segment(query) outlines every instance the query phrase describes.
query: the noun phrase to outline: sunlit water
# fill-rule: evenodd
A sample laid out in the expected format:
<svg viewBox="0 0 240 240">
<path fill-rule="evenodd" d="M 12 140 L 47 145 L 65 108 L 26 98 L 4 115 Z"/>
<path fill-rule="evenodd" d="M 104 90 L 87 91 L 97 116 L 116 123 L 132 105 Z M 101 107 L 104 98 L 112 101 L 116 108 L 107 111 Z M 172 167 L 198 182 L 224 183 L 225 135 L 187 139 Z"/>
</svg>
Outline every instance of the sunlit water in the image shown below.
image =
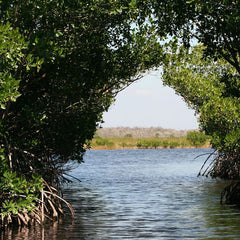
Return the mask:
<svg viewBox="0 0 240 240">
<path fill-rule="evenodd" d="M 73 223 L 69 214 L 59 222 L 40 229 L 36 227 L 19 231 L 6 232 L 1 234 L 1 239 L 78 239 L 153 239 L 240 239 L 240 211 L 232 206 L 220 205 L 220 193 L 226 183 L 202 177 L 196 177 L 207 155 L 194 159 L 199 155 L 212 152 L 210 149 L 147 149 L 145 150 L 90 150 L 85 157 L 85 162 L 72 171 L 73 176 L 80 178 L 81 182 L 74 181 L 64 187 L 64 198 L 71 203 L 75 211 L 75 219 Z"/>
</svg>

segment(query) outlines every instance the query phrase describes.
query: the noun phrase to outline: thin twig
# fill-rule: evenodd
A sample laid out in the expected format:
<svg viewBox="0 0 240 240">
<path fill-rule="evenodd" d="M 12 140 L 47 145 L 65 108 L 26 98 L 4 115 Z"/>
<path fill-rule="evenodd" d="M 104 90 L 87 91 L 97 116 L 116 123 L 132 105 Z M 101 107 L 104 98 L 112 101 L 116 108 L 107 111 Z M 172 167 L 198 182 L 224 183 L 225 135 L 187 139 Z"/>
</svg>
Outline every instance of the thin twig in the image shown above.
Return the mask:
<svg viewBox="0 0 240 240">
<path fill-rule="evenodd" d="M 42 222 L 44 222 L 44 193 L 42 188 L 41 192 L 41 196 L 42 206 L 41 212 L 42 218 Z"/>
</svg>

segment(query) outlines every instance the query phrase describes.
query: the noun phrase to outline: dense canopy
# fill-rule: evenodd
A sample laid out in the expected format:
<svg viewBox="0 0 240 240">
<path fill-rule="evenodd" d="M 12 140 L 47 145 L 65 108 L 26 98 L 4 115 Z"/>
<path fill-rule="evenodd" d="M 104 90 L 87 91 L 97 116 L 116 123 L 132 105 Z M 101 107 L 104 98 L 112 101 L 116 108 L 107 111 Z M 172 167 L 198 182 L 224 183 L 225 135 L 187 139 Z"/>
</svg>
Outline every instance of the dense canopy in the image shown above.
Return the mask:
<svg viewBox="0 0 240 240">
<path fill-rule="evenodd" d="M 0 19 L 2 35 L 0 39 L 1 59 L 1 73 L 2 89 L 0 98 L 1 108 L 0 112 L 1 122 L 0 140 L 3 156 L 2 165 L 7 164 L 11 172 L 16 172 L 18 176 L 22 176 L 30 181 L 37 174 L 43 177 L 46 185 L 57 187 L 61 181 L 66 179 L 65 170 L 65 164 L 70 160 L 81 160 L 84 152 L 102 120 L 102 113 L 107 110 L 117 93 L 130 84 L 140 78 L 142 74 L 160 63 L 161 57 L 161 49 L 153 27 L 149 26 L 145 20 L 140 25 L 135 22 L 137 14 L 134 1 L 69 1 L 57 0 L 21 1 L 0 1 Z M 1 212 L 9 212 L 8 201 L 17 198 L 7 194 L 10 190 L 6 180 L 12 177 L 16 180 L 16 176 L 11 174 L 7 176 L 1 176 L 1 183 L 7 197 L 5 204 Z M 18 179 L 19 183 L 23 179 Z"/>
<path fill-rule="evenodd" d="M 8 137 L 8 144 L 4 143 L 5 151 L 11 151 L 16 162 L 13 167 L 17 169 L 23 168 L 27 171 L 25 164 L 24 157 L 36 156 L 31 164 L 40 164 L 38 159 L 60 158 L 64 161 L 71 159 L 81 159 L 85 144 L 91 139 L 98 125 L 102 119 L 102 113 L 107 110 L 117 92 L 139 78 L 141 73 L 155 66 L 161 57 L 159 45 L 152 29 L 146 25 L 138 26 L 133 24 L 133 20 L 136 13 L 128 2 L 106 1 L 48 1 L 17 1 L 13 3 L 1 2 L 1 22 L 17 29 L 28 44 L 24 50 L 23 60 L 28 59 L 27 55 L 31 54 L 36 60 L 39 67 L 24 67 L 25 61 L 20 61 L 16 67 L 15 71 L 11 73 L 16 79 L 20 79 L 18 91 L 20 95 L 15 103 L 8 101 L 0 113 L 5 116 L 1 123 L 5 126 L 4 137 Z"/>
</svg>

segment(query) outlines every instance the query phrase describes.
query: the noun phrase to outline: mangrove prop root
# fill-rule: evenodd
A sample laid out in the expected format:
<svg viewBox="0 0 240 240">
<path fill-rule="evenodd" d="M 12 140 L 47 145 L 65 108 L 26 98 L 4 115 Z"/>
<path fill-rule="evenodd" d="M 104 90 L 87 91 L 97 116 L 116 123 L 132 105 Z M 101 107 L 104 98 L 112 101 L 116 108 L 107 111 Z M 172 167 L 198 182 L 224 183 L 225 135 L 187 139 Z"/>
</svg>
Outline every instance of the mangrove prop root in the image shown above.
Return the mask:
<svg viewBox="0 0 240 240">
<path fill-rule="evenodd" d="M 229 180 L 240 180 L 240 163 L 239 154 L 226 154 L 215 151 L 215 152 L 211 153 L 205 161 L 202 166 L 199 172 L 198 176 L 209 176 L 209 175 L 213 178 L 219 178 Z M 206 164 L 210 161 L 210 163 Z"/>
<path fill-rule="evenodd" d="M 51 208 L 52 208 L 53 214 L 52 213 L 53 217 L 53 218 L 57 218 L 58 216 L 58 214 L 52 202 L 52 200 L 51 202 L 48 198 L 48 202 Z"/>
<path fill-rule="evenodd" d="M 48 193 L 55 197 L 59 199 L 66 204 L 70 211 L 72 215 L 73 219 L 74 219 L 75 214 L 73 209 L 71 205 L 72 204 L 70 204 L 65 200 L 59 196 L 54 193 L 46 191 L 44 192 L 47 193 Z"/>
<path fill-rule="evenodd" d="M 218 178 L 228 180 L 232 180 L 232 183 L 226 187 L 224 189 L 221 194 L 220 204 L 221 203 L 222 205 L 224 201 L 227 204 L 232 204 L 240 206 L 240 158 L 238 153 L 227 153 L 213 152 L 213 153 L 209 155 L 202 166 L 198 175 L 206 176 L 210 175 L 213 178 Z M 211 159 L 211 162 L 206 166 L 208 161 L 210 160 Z M 212 156 L 213 158 L 212 160 L 211 158 Z"/>
<path fill-rule="evenodd" d="M 202 154 L 196 157 L 195 159 L 200 157 L 204 155 L 208 155 L 207 159 L 204 162 L 198 174 L 198 176 L 208 176 L 209 172 L 211 171 L 211 167 L 214 162 L 216 158 L 213 158 L 213 161 L 212 159 L 209 165 L 208 163 L 208 166 L 206 168 L 205 167 L 207 163 L 213 156 L 215 156 L 217 151 L 215 149 L 215 151 L 209 154 Z M 203 170 L 204 170 L 204 172 L 202 173 Z M 205 170 L 204 169 L 204 168 L 205 168 Z"/>
<path fill-rule="evenodd" d="M 36 202 L 35 208 L 31 211 L 29 212 L 24 209 L 20 210 L 16 213 L 8 212 L 5 216 L 2 214 L 0 214 L 0 228 L 3 228 L 12 225 L 24 226 L 28 226 L 34 224 L 42 224 L 46 219 L 52 221 L 62 215 L 64 215 L 61 202 L 65 204 L 69 209 L 72 215 L 73 221 L 75 213 L 71 205 L 65 200 L 62 197 L 58 196 L 57 191 L 56 189 L 50 186 L 45 182 L 44 187 L 48 190 L 43 190 L 38 194 L 42 197 Z M 17 196 L 13 197 L 17 198 Z M 1 211 L 1 207 L 0 205 L 0 209 Z"/>
</svg>

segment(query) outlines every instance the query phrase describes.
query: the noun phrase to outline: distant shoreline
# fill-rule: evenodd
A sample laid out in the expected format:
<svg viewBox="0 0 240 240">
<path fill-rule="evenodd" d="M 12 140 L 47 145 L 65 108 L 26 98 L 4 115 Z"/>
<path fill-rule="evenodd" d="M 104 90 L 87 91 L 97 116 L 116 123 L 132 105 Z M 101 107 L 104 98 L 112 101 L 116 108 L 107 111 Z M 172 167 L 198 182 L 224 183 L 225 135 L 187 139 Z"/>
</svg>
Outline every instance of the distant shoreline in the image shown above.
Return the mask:
<svg viewBox="0 0 240 240">
<path fill-rule="evenodd" d="M 91 149 L 96 150 L 108 150 L 129 149 L 168 149 L 201 148 L 207 148 L 211 147 L 209 140 L 205 140 L 202 144 L 194 144 L 188 140 L 186 136 L 184 137 L 177 137 L 155 138 L 135 138 L 129 137 L 119 138 L 121 137 L 115 138 L 104 138 L 98 137 L 94 138 L 91 142 Z"/>
<path fill-rule="evenodd" d="M 146 148 L 130 147 L 121 147 L 117 148 L 113 147 L 115 148 L 101 146 L 95 147 L 91 147 L 90 150 L 129 150 L 133 149 L 137 150 L 146 149 L 191 149 L 200 148 L 198 149 L 205 148 L 211 148 L 211 145 L 209 144 L 207 145 L 206 145 L 199 147 L 190 146 L 186 147 L 178 147 L 172 148 L 168 147 L 166 148 L 162 147 L 152 148 Z"/>
</svg>

